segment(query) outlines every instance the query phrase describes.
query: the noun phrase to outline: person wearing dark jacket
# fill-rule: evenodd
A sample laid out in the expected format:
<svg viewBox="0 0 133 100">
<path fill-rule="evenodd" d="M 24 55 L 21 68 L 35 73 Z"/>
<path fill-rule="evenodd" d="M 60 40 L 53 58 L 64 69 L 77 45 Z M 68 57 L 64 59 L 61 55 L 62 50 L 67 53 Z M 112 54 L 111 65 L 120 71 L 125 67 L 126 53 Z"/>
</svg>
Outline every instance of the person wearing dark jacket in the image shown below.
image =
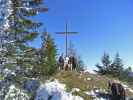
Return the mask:
<svg viewBox="0 0 133 100">
<path fill-rule="evenodd" d="M 123 86 L 119 83 L 112 83 L 111 85 L 111 89 L 112 95 L 111 96 L 111 100 L 125 100 L 125 91 Z"/>
<path fill-rule="evenodd" d="M 76 70 L 76 58 L 73 56 L 71 57 L 72 61 L 72 69 L 75 70 Z"/>
<path fill-rule="evenodd" d="M 59 70 L 63 70 L 64 65 L 64 61 L 63 54 L 59 57 L 58 63 L 59 67 Z"/>
</svg>

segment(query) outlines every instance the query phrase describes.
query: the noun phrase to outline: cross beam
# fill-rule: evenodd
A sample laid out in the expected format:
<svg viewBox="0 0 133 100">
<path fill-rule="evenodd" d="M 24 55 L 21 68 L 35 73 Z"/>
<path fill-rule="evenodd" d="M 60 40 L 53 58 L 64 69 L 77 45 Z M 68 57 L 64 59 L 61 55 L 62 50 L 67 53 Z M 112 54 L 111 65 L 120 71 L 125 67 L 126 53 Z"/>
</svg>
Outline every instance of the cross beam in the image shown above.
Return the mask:
<svg viewBox="0 0 133 100">
<path fill-rule="evenodd" d="M 65 47 L 66 51 L 66 58 L 68 55 L 68 50 L 67 52 L 68 48 L 68 35 L 73 34 L 77 34 L 79 32 L 69 32 L 68 29 L 68 24 L 66 22 L 65 32 L 56 32 L 56 34 L 61 34 L 65 35 L 65 45 L 66 49 Z"/>
</svg>

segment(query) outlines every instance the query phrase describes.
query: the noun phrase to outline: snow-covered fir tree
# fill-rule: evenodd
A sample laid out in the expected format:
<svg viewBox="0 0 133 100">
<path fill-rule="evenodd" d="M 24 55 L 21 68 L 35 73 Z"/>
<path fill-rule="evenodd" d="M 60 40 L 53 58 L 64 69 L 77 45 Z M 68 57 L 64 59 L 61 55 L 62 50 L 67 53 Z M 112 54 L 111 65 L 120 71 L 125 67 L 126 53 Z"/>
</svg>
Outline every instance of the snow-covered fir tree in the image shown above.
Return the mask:
<svg viewBox="0 0 133 100">
<path fill-rule="evenodd" d="M 0 73 L 1 71 L 0 76 L 1 77 L 0 84 L 0 100 L 4 100 L 11 84 L 13 84 L 21 87 L 27 76 L 28 79 L 28 77 L 27 73 L 29 73 L 29 69 L 32 70 L 34 60 L 34 56 L 32 56 L 34 52 L 34 49 L 33 49 L 27 45 L 27 42 L 29 42 L 33 40 L 39 33 L 38 34 L 38 29 L 42 24 L 34 21 L 27 17 L 36 16 L 39 12 L 43 12 L 47 11 L 47 9 L 43 4 L 43 0 L 0 0 Z"/>
<path fill-rule="evenodd" d="M 5 57 L 5 53 L 7 52 L 6 44 L 8 43 L 8 35 L 9 33 L 5 31 L 11 26 L 9 26 L 9 22 L 8 17 L 12 14 L 12 10 L 11 3 L 13 3 L 9 0 L 0 0 L 0 6 L 1 4 L 0 11 L 0 68 L 2 73 L 2 71 L 3 65 L 6 59 Z"/>
</svg>

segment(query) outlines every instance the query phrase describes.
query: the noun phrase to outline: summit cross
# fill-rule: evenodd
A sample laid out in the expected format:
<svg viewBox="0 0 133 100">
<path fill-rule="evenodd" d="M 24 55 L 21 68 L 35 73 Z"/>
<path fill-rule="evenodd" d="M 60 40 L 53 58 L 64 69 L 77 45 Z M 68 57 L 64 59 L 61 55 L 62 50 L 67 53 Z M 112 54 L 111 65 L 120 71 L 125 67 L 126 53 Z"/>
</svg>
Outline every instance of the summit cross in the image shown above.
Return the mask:
<svg viewBox="0 0 133 100">
<path fill-rule="evenodd" d="M 56 34 L 61 34 L 65 35 L 65 48 L 66 52 L 65 50 L 66 54 L 66 58 L 68 55 L 68 35 L 73 34 L 77 34 L 79 32 L 72 32 L 68 31 L 68 23 L 66 23 L 65 30 L 65 32 L 56 32 Z"/>
</svg>

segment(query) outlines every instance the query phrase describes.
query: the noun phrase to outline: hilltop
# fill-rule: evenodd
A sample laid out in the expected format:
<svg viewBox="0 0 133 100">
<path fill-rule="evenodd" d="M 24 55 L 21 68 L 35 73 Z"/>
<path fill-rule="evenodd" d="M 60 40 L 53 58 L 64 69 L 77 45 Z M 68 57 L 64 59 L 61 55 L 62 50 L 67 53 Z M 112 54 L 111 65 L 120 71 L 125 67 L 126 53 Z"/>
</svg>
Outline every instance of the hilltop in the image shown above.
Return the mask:
<svg viewBox="0 0 133 100">
<path fill-rule="evenodd" d="M 106 97 L 106 93 L 107 95 L 109 91 L 108 88 L 108 82 L 109 80 L 113 80 L 113 78 L 110 78 L 106 76 L 102 76 L 100 75 L 87 72 L 77 73 L 79 72 L 73 71 L 63 71 L 59 72 L 51 78 L 51 80 L 56 79 L 61 83 L 66 85 L 67 91 L 72 93 L 73 95 L 77 95 L 81 97 L 83 97 L 84 100 L 93 100 L 95 97 L 94 90 L 98 90 L 97 91 L 102 93 L 103 97 Z M 128 86 L 127 83 L 121 82 L 125 88 L 126 90 L 126 94 L 128 97 L 133 96 L 133 89 L 132 91 L 131 86 Z"/>
</svg>

